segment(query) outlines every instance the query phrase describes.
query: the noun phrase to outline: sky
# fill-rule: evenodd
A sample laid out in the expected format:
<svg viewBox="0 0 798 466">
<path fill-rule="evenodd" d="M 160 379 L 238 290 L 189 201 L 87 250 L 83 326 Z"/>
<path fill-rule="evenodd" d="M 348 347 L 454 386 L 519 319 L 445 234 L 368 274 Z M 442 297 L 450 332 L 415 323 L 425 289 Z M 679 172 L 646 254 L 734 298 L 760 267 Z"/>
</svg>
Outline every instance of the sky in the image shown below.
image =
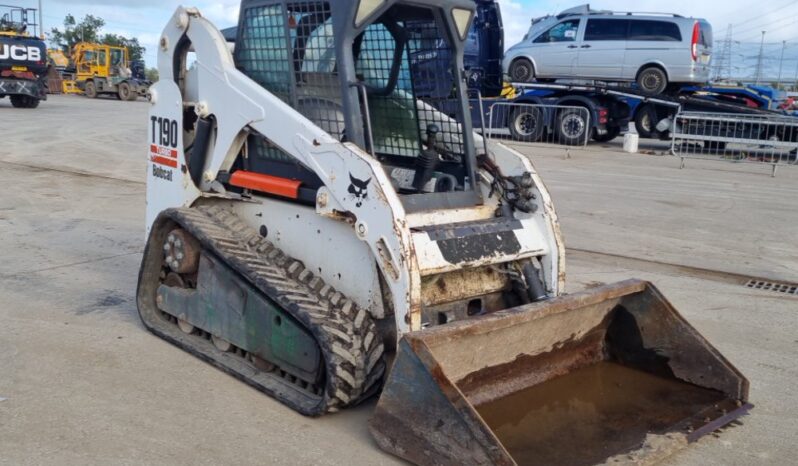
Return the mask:
<svg viewBox="0 0 798 466">
<path fill-rule="evenodd" d="M 788 41 L 784 49 L 783 76 L 793 78 L 798 70 L 798 0 L 666 0 L 599 0 L 591 3 L 591 8 L 621 11 L 669 12 L 687 16 L 706 18 L 713 26 L 716 58 L 726 36 L 727 28 L 731 25 L 733 33 L 732 59 L 733 75 L 741 77 L 752 75 L 757 61 L 762 30 L 766 30 L 763 60 L 767 76 L 777 76 L 783 41 Z M 163 26 L 179 4 L 190 2 L 176 0 L 43 0 L 45 30 L 55 26 L 62 28 L 63 17 L 68 13 L 80 18 L 89 13 L 107 20 L 104 32 L 120 34 L 129 37 L 137 37 L 148 50 L 145 56 L 148 66 L 155 66 L 155 53 L 157 41 Z M 579 1 L 545 0 L 499 0 L 504 18 L 506 42 L 509 46 L 519 41 L 527 31 L 531 18 L 555 13 L 577 5 Z M 236 25 L 240 0 L 215 1 L 196 0 L 191 5 L 198 7 L 203 15 L 213 21 L 220 28 Z M 3 2 L 37 8 L 38 0 L 13 0 Z"/>
</svg>

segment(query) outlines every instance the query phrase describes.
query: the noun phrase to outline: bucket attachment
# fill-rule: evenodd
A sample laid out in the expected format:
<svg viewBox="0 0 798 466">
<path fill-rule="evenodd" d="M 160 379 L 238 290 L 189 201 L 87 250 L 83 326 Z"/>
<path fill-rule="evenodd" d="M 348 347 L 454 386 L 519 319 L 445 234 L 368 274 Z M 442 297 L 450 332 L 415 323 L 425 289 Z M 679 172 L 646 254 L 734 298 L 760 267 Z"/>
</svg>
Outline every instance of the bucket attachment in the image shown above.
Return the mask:
<svg viewBox="0 0 798 466">
<path fill-rule="evenodd" d="M 522 464 L 593 464 L 607 462 L 636 463 L 658 461 L 683 445 L 728 424 L 748 411 L 748 381 L 678 313 L 651 283 L 631 280 L 405 335 L 399 344 L 394 365 L 369 427 L 381 448 L 417 464 Z"/>
</svg>

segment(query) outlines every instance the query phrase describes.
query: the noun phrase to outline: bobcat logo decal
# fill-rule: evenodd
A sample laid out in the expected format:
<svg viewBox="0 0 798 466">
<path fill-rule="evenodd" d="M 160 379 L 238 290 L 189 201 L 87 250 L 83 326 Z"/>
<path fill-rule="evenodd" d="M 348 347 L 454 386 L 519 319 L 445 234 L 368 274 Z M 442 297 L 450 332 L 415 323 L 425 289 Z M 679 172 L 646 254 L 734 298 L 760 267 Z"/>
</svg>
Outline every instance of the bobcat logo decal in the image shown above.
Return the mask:
<svg viewBox="0 0 798 466">
<path fill-rule="evenodd" d="M 361 207 L 364 200 L 366 200 L 368 196 L 368 185 L 370 184 L 371 178 L 364 181 L 356 178 L 350 173 L 350 184 L 348 190 L 349 193 L 353 195 L 356 202 L 356 207 Z"/>
</svg>

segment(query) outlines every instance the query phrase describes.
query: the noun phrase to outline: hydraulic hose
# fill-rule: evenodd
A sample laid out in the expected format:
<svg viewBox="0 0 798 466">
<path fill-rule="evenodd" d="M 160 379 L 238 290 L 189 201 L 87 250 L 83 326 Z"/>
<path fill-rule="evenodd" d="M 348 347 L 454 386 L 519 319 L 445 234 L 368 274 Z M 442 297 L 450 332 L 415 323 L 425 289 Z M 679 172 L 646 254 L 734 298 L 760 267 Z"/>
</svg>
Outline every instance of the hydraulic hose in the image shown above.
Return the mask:
<svg viewBox="0 0 798 466">
<path fill-rule="evenodd" d="M 208 150 L 210 143 L 214 125 L 213 117 L 199 118 L 197 121 L 196 132 L 193 147 L 189 156 L 188 164 L 188 168 L 192 181 L 199 187 L 202 179 L 202 175 Z"/>
</svg>

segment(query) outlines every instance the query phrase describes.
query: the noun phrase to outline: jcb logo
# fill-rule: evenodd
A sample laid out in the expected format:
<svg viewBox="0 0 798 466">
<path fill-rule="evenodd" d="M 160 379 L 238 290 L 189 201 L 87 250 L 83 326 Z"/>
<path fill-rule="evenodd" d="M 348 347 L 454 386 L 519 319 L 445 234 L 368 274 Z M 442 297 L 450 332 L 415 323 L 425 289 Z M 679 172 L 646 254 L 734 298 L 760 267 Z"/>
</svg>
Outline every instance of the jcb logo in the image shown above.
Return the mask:
<svg viewBox="0 0 798 466">
<path fill-rule="evenodd" d="M 2 44 L 0 44 L 0 60 L 9 59 L 19 61 L 41 61 L 41 51 L 38 47 Z"/>
</svg>

